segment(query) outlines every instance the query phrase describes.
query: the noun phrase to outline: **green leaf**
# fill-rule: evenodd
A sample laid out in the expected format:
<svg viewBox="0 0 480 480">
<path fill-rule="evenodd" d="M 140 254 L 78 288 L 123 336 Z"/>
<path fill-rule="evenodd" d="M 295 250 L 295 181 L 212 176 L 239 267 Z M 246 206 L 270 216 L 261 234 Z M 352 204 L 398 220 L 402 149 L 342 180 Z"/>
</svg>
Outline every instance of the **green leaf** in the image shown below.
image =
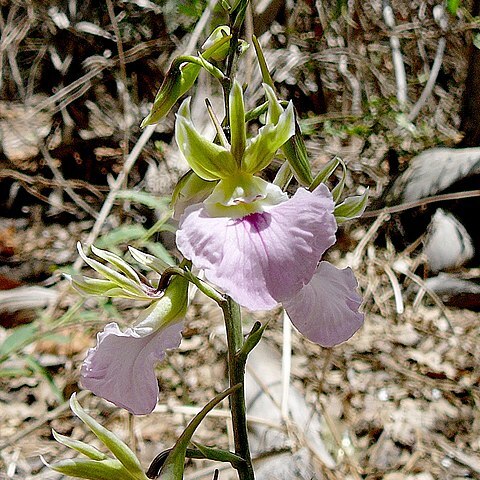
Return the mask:
<svg viewBox="0 0 480 480">
<path fill-rule="evenodd" d="M 70 399 L 70 405 L 71 409 L 90 429 L 97 437 L 112 453 L 131 475 L 127 477 L 142 480 L 146 478 L 140 463 L 131 449 L 110 431 L 101 425 L 84 411 L 76 398 L 74 393 Z M 123 477 L 116 477 L 116 480 Z"/>
<path fill-rule="evenodd" d="M 14 329 L 10 335 L 6 338 L 0 346 L 0 359 L 4 360 L 3 357 L 7 357 L 11 354 L 37 339 L 38 327 L 34 322 L 29 324 L 20 326 Z"/>
<path fill-rule="evenodd" d="M 52 433 L 56 441 L 68 447 L 81 453 L 91 459 L 99 461 L 107 459 L 109 457 L 91 445 L 85 443 L 81 441 L 72 439 L 69 437 L 60 434 L 52 429 Z"/>
<path fill-rule="evenodd" d="M 160 209 L 167 208 L 170 199 L 164 196 L 162 197 L 157 197 L 150 193 L 142 191 L 128 190 L 121 190 L 116 195 L 117 198 L 128 200 L 136 204 L 141 204 L 146 206 L 152 209 Z"/>
<path fill-rule="evenodd" d="M 146 229 L 142 225 L 138 224 L 134 224 L 132 225 L 123 225 L 119 227 L 112 230 L 98 239 L 96 242 L 97 247 L 102 248 L 107 248 L 111 249 L 115 246 L 122 244 L 129 243 L 133 241 L 143 237 L 146 233 Z"/>
<path fill-rule="evenodd" d="M 225 398 L 241 387 L 241 383 L 230 388 L 219 394 L 206 405 L 189 423 L 179 438 L 170 452 L 161 470 L 160 476 L 162 480 L 183 480 L 184 465 L 187 448 L 196 429 L 211 410 Z"/>
<path fill-rule="evenodd" d="M 49 385 L 52 392 L 60 404 L 65 401 L 62 391 L 58 387 L 55 382 L 53 376 L 39 363 L 37 359 L 29 355 L 25 359 L 28 366 L 35 372 L 40 375 L 44 377 Z"/>
<path fill-rule="evenodd" d="M 368 201 L 368 194 L 369 192 L 367 188 L 363 195 L 348 197 L 344 202 L 340 204 L 335 207 L 334 214 L 336 219 L 339 224 L 352 219 L 360 217 L 363 213 L 367 205 Z"/>
</svg>

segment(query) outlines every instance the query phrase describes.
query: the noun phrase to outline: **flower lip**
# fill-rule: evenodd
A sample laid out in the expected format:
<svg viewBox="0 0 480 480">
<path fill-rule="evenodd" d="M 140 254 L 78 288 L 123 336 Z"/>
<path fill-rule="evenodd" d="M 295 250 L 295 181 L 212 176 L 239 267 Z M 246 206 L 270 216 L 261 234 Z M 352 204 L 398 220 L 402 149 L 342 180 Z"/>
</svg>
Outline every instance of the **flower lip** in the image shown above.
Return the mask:
<svg viewBox="0 0 480 480">
<path fill-rule="evenodd" d="M 276 304 L 295 295 L 312 277 L 322 255 L 335 241 L 336 222 L 333 213 L 334 204 L 329 191 L 325 185 L 321 185 L 311 193 L 301 187 L 291 199 L 266 207 L 261 211 L 256 211 L 237 216 L 225 216 L 229 211 L 221 211 L 222 215 L 213 215 L 207 203 L 189 206 L 181 218 L 176 238 L 179 250 L 199 268 L 204 270 L 207 279 L 221 288 L 237 302 L 252 310 L 264 310 L 273 308 Z"/>
</svg>

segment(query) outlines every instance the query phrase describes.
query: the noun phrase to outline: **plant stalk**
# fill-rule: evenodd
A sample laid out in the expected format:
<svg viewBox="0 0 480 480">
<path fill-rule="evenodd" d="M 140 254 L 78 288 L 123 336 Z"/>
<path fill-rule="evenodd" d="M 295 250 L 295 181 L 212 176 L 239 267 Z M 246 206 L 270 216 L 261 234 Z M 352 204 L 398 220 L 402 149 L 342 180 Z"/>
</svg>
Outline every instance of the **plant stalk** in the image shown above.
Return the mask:
<svg viewBox="0 0 480 480">
<path fill-rule="evenodd" d="M 238 355 L 243 345 L 243 337 L 240 306 L 228 296 L 222 306 L 226 328 L 228 355 L 228 364 L 229 386 L 240 384 L 243 386 L 229 396 L 229 401 L 232 418 L 235 448 L 235 453 L 245 460 L 245 463 L 241 463 L 236 467 L 240 480 L 254 480 L 254 473 L 251 458 L 248 437 L 246 414 L 244 382 L 245 372 L 245 357 Z"/>
</svg>

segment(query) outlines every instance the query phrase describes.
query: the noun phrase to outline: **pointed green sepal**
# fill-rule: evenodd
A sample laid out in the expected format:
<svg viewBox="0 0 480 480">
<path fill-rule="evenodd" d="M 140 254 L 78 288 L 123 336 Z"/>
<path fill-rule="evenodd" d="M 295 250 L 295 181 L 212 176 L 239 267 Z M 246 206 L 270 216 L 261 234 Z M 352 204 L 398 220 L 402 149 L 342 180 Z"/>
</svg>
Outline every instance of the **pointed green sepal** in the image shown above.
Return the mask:
<svg viewBox="0 0 480 480">
<path fill-rule="evenodd" d="M 161 470 L 159 479 L 164 480 L 183 480 L 184 467 L 186 452 L 187 448 L 196 429 L 210 411 L 224 399 L 238 389 L 241 388 L 241 384 L 237 384 L 219 394 L 213 399 L 191 420 L 179 438 L 170 452 Z"/>
<path fill-rule="evenodd" d="M 316 189 L 321 183 L 325 183 L 339 165 L 341 160 L 336 156 L 328 162 L 315 177 L 313 181 L 309 187 L 310 192 Z"/>
<path fill-rule="evenodd" d="M 108 458 L 105 454 L 94 447 L 81 441 L 72 439 L 69 437 L 60 434 L 52 429 L 52 433 L 56 441 L 71 449 L 75 450 L 93 460 L 99 461 L 104 460 Z"/>
<path fill-rule="evenodd" d="M 279 114 L 277 123 L 268 123 L 260 129 L 257 135 L 247 144 L 242 165 L 242 171 L 249 173 L 256 173 L 262 170 L 271 163 L 278 149 L 284 145 L 295 133 L 295 117 L 293 105 L 290 101 L 287 108 Z M 276 112 L 276 108 L 274 104 L 271 111 Z M 266 92 L 271 87 L 264 85 Z M 275 114 L 269 114 L 268 118 L 272 118 Z M 271 107 L 269 100 L 269 108 Z"/>
<path fill-rule="evenodd" d="M 104 250 L 98 248 L 93 245 L 91 247 L 92 254 L 93 253 L 100 258 L 111 264 L 115 267 L 127 277 L 137 283 L 141 283 L 139 277 L 136 271 L 124 260 L 119 256 L 111 252 Z"/>
<path fill-rule="evenodd" d="M 344 223 L 346 221 L 356 218 L 360 217 L 364 212 L 368 202 L 368 196 L 369 192 L 368 187 L 362 195 L 349 197 L 345 199 L 345 201 L 335 207 L 334 214 L 338 224 Z"/>
<path fill-rule="evenodd" d="M 186 98 L 178 110 L 175 129 L 175 136 L 177 144 L 181 152 L 192 169 L 198 176 L 205 180 L 216 180 L 234 175 L 237 171 L 237 165 L 233 156 L 229 150 L 208 140 L 198 133 L 193 124 L 190 113 L 190 98 Z"/>
<path fill-rule="evenodd" d="M 274 84 L 265 59 L 263 52 L 256 36 L 252 35 L 252 40 L 255 50 L 260 68 L 263 82 L 272 88 L 272 91 L 274 88 Z"/>
<path fill-rule="evenodd" d="M 231 152 L 237 163 L 239 166 L 241 164 L 246 145 L 246 135 L 245 112 L 242 86 L 238 82 L 234 81 L 229 98 L 230 121 L 231 143 Z"/>
<path fill-rule="evenodd" d="M 87 295 L 106 296 L 107 292 L 117 287 L 116 284 L 109 280 L 92 278 L 80 275 L 76 275 L 70 276 L 66 275 L 65 277 L 70 281 L 73 288 L 78 292 L 83 295 Z"/>
<path fill-rule="evenodd" d="M 70 399 L 70 405 L 71 409 L 78 418 L 89 427 L 89 428 L 95 435 L 110 451 L 129 473 L 131 478 L 141 480 L 146 478 L 141 465 L 139 461 L 131 449 L 127 445 L 111 432 L 100 424 L 85 412 L 78 401 L 74 393 Z"/>
<path fill-rule="evenodd" d="M 161 275 L 165 269 L 173 265 L 171 265 L 163 260 L 155 256 L 145 252 L 139 250 L 131 246 L 128 246 L 129 251 L 133 258 L 139 263 L 145 267 Z"/>
<path fill-rule="evenodd" d="M 162 297 L 155 301 L 139 315 L 136 322 L 135 331 L 140 335 L 146 336 L 158 329 L 177 322 L 185 316 L 188 305 L 188 291 L 189 281 L 182 276 L 176 275 L 169 283 Z"/>
<path fill-rule="evenodd" d="M 306 148 L 300 128 L 296 118 L 294 118 L 294 132 L 282 147 L 282 150 L 286 157 L 297 180 L 301 185 L 308 186 L 312 182 L 313 178 L 311 173 L 310 164 Z M 268 101 L 268 105 L 267 123 L 277 124 L 282 113 L 283 109 L 275 94 L 274 90 L 269 85 L 263 84 Z"/>
<path fill-rule="evenodd" d="M 137 282 L 108 267 L 97 261 L 86 256 L 79 241 L 76 246 L 81 257 L 88 265 L 114 284 L 118 287 L 122 289 L 127 293 L 136 297 L 148 299 L 145 293 Z"/>
</svg>

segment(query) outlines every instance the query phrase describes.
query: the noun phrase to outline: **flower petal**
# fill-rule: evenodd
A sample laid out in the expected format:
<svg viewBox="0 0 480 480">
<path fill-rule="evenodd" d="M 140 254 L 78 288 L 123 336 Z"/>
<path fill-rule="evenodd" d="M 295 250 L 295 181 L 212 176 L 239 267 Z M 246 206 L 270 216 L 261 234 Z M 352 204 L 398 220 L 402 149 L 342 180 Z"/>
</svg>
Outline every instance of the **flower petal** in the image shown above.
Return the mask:
<svg viewBox="0 0 480 480">
<path fill-rule="evenodd" d="M 363 324 L 363 314 L 359 313 L 358 309 L 361 303 L 361 296 L 356 292 L 357 282 L 351 268 L 341 270 L 326 262 L 321 262 L 310 282 L 306 285 L 292 298 L 283 302 L 283 305 L 295 327 L 308 339 L 325 347 L 330 347 L 348 340 Z"/>
<path fill-rule="evenodd" d="M 125 332 L 121 331 L 116 323 L 109 323 L 97 337 L 97 347 L 90 349 L 81 369 L 82 386 L 97 395 L 137 415 L 150 413 L 156 405 L 158 394 L 158 384 L 153 365 L 164 358 L 167 349 L 176 348 L 180 345 L 183 322 L 178 322 L 170 325 L 147 336 L 140 336 L 133 328 L 128 328 Z"/>
<path fill-rule="evenodd" d="M 210 216 L 205 208 L 200 204 L 189 207 L 181 219 L 176 239 L 179 250 L 199 268 L 204 269 L 206 278 L 220 287 L 238 303 L 253 310 L 269 309 L 298 292 L 311 278 L 322 255 L 335 241 L 336 222 L 333 216 L 333 201 L 327 187 L 321 184 L 313 193 L 300 188 L 291 199 L 269 208 L 264 213 L 256 213 L 237 219 Z"/>
</svg>

